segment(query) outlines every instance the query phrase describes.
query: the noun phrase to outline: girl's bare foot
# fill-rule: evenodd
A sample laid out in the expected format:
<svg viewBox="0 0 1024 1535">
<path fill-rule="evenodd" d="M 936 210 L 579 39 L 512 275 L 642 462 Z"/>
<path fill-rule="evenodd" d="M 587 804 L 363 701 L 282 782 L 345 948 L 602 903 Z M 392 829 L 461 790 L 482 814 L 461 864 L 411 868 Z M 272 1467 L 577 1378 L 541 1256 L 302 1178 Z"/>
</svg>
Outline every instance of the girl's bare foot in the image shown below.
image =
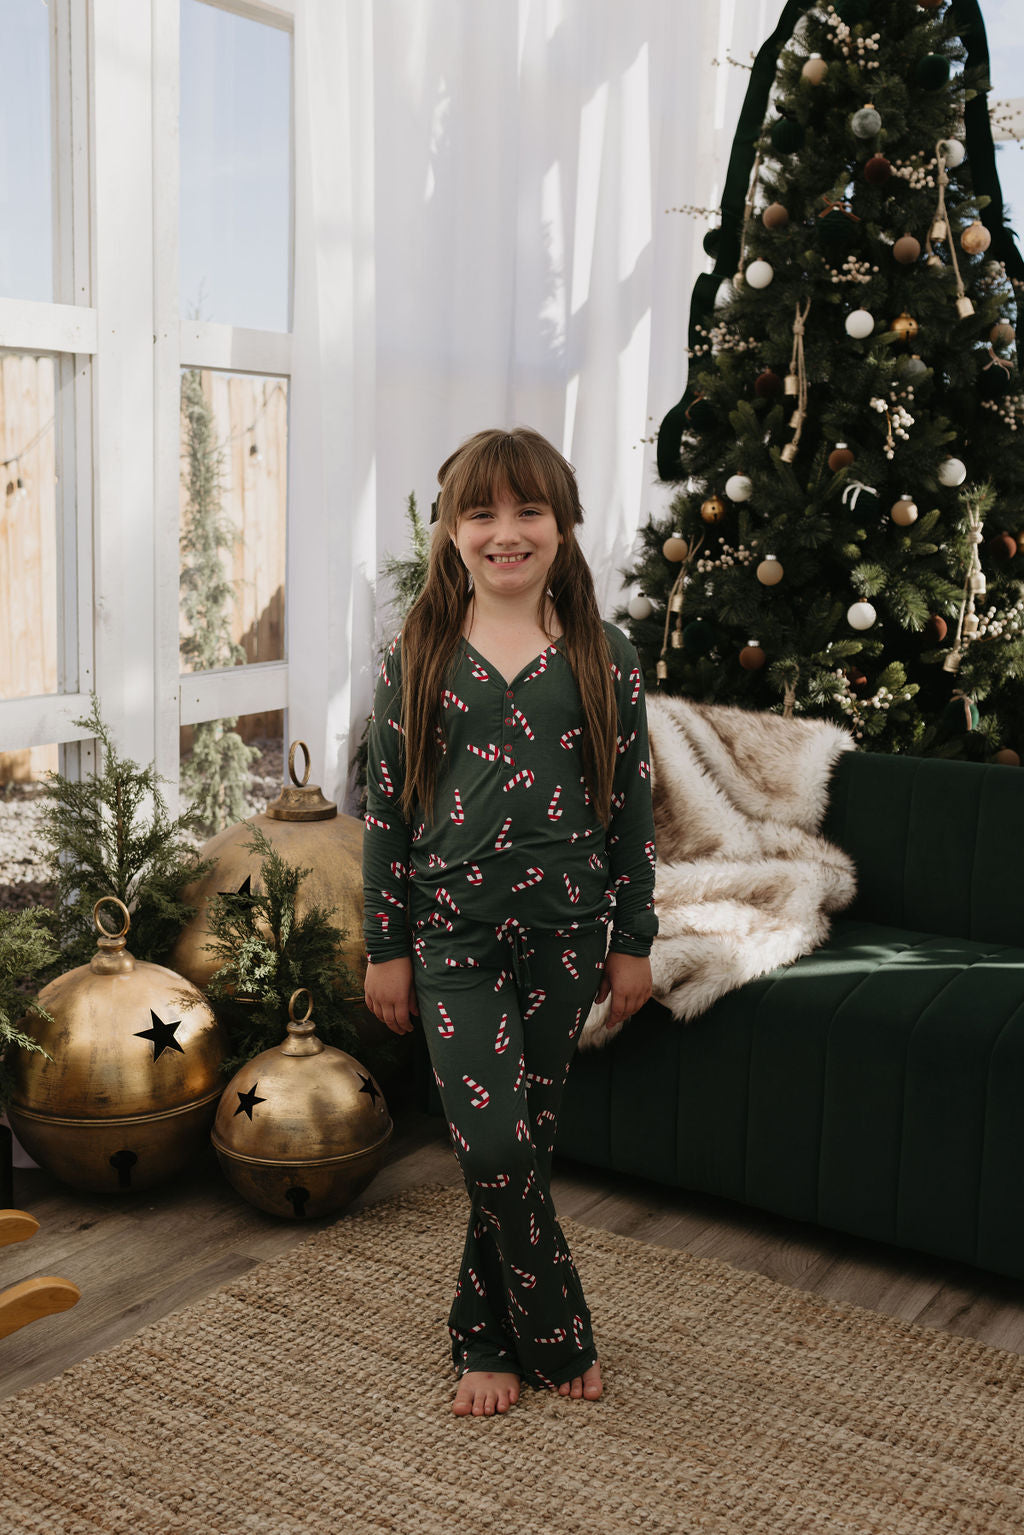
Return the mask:
<svg viewBox="0 0 1024 1535">
<path fill-rule="evenodd" d="M 599 1361 L 595 1361 L 582 1375 L 562 1384 L 559 1388 L 559 1394 L 577 1399 L 597 1400 L 601 1396 L 603 1388 Z"/>
<path fill-rule="evenodd" d="M 458 1415 L 490 1415 L 507 1412 L 518 1400 L 520 1389 L 520 1378 L 517 1374 L 486 1371 L 466 1371 L 460 1379 L 451 1411 Z"/>
</svg>

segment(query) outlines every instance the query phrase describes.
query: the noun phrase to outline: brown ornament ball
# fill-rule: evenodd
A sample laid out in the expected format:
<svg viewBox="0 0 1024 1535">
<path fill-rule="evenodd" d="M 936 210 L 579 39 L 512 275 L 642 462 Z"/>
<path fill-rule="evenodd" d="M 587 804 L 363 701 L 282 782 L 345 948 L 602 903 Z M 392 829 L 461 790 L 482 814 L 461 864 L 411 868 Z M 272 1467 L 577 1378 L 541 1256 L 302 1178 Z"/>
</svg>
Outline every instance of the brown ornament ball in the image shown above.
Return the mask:
<svg viewBox="0 0 1024 1535">
<path fill-rule="evenodd" d="M 712 524 L 721 521 L 726 511 L 726 502 L 716 494 L 708 498 L 701 504 L 700 511 L 701 518 L 705 523 Z"/>
<path fill-rule="evenodd" d="M 918 321 L 907 312 L 902 312 L 892 323 L 891 328 L 900 340 L 907 341 L 917 336 L 920 328 Z"/>
<path fill-rule="evenodd" d="M 868 680 L 865 674 L 858 667 L 852 666 L 847 670 L 846 676 L 848 683 L 852 690 L 859 692 L 867 688 L 868 684 Z"/>
<path fill-rule="evenodd" d="M 801 72 L 802 78 L 813 85 L 820 85 L 828 73 L 828 64 L 818 53 L 812 53 L 803 65 Z"/>
<path fill-rule="evenodd" d="M 762 223 L 767 229 L 772 230 L 785 227 L 789 221 L 789 213 L 785 206 L 777 201 L 765 207 L 762 216 Z"/>
<path fill-rule="evenodd" d="M 992 235 L 984 224 L 977 220 L 966 227 L 961 234 L 960 241 L 962 248 L 969 254 L 980 254 L 990 247 Z"/>
<path fill-rule="evenodd" d="M 892 173 L 892 165 L 884 155 L 877 154 L 870 157 L 863 167 L 864 180 L 873 185 L 881 185 L 888 181 Z"/>
<path fill-rule="evenodd" d="M 828 457 L 828 467 L 834 472 L 854 464 L 854 454 L 845 443 L 837 443 Z"/>
<path fill-rule="evenodd" d="M 783 386 L 783 379 L 771 369 L 765 369 L 755 380 L 754 388 L 755 394 L 762 398 L 771 398 L 781 393 Z"/>
<path fill-rule="evenodd" d="M 761 669 L 766 663 L 766 653 L 756 642 L 752 641 L 739 652 L 739 663 L 744 669 L 753 671 Z"/>
<path fill-rule="evenodd" d="M 893 248 L 894 259 L 903 264 L 913 264 L 918 260 L 921 254 L 921 243 L 910 234 L 906 234 L 895 241 Z"/>
<path fill-rule="evenodd" d="M 1007 322 L 1001 321 L 992 326 L 990 333 L 990 340 L 994 346 L 1008 346 L 1016 340 L 1015 328 Z"/>
<path fill-rule="evenodd" d="M 1003 531 L 993 536 L 988 542 L 987 547 L 994 558 L 1000 561 L 1008 561 L 1014 558 L 1018 551 L 1018 544 L 1016 539 L 1008 532 Z"/>
<path fill-rule="evenodd" d="M 667 538 L 662 545 L 662 551 L 665 558 L 671 562 L 678 563 L 685 559 L 688 553 L 688 545 L 685 540 L 676 535 Z"/>
<path fill-rule="evenodd" d="M 992 762 L 1003 765 L 1020 766 L 1021 759 L 1018 753 L 1014 750 L 1010 748 L 1004 748 L 993 755 Z"/>
<path fill-rule="evenodd" d="M 755 574 L 760 583 L 767 586 L 774 586 L 782 580 L 784 572 L 782 564 L 772 556 L 768 556 L 757 565 Z"/>
<path fill-rule="evenodd" d="M 910 496 L 904 495 L 897 499 L 893 504 L 890 510 L 890 515 L 893 522 L 899 526 L 904 527 L 910 526 L 918 519 L 918 508 Z"/>
<path fill-rule="evenodd" d="M 936 645 L 942 643 L 946 637 L 948 630 L 947 621 L 940 615 L 932 615 L 926 622 L 923 629 L 924 638 L 928 643 Z"/>
</svg>

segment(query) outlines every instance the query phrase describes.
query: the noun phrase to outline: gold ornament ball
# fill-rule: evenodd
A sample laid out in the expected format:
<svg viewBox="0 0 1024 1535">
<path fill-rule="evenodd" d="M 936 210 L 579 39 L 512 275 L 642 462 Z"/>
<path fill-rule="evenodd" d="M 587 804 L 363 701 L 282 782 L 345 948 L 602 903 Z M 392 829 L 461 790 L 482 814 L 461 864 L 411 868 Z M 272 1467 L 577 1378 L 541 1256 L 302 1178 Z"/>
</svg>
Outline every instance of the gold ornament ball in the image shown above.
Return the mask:
<svg viewBox="0 0 1024 1535">
<path fill-rule="evenodd" d="M 779 202 L 774 202 L 766 207 L 762 215 L 762 223 L 769 231 L 785 227 L 789 221 L 789 214 L 787 208 Z"/>
<path fill-rule="evenodd" d="M 739 662 L 742 668 L 752 671 L 761 669 L 766 664 L 766 653 L 755 641 L 751 641 L 739 652 Z"/>
<path fill-rule="evenodd" d="M 921 244 L 913 235 L 906 234 L 895 241 L 893 248 L 893 254 L 896 260 L 903 264 L 913 264 L 918 260 L 921 254 Z"/>
<path fill-rule="evenodd" d="M 667 538 L 663 543 L 662 550 L 664 557 L 671 562 L 678 563 L 686 558 L 688 551 L 688 546 L 685 540 L 676 535 Z"/>
<path fill-rule="evenodd" d="M 918 518 L 918 508 L 909 495 L 904 495 L 894 502 L 890 511 L 891 520 L 900 527 L 907 527 L 913 524 Z"/>
<path fill-rule="evenodd" d="M 1003 765 L 1020 766 L 1021 759 L 1018 753 L 1010 748 L 1004 748 L 993 755 L 992 762 Z"/>
<path fill-rule="evenodd" d="M 802 78 L 806 80 L 813 85 L 819 85 L 825 78 L 828 71 L 828 64 L 818 53 L 812 53 L 803 65 L 801 72 Z"/>
<path fill-rule="evenodd" d="M 828 466 L 833 472 L 837 472 L 841 469 L 852 465 L 854 461 L 854 455 L 846 443 L 837 443 L 828 457 Z"/>
<path fill-rule="evenodd" d="M 892 323 L 892 329 L 900 340 L 907 341 L 917 336 L 919 331 L 919 322 L 907 312 L 902 312 Z"/>
<path fill-rule="evenodd" d="M 700 511 L 701 517 L 705 523 L 713 524 L 722 520 L 726 510 L 726 503 L 716 494 L 708 498 L 701 504 Z"/>
<path fill-rule="evenodd" d="M 1007 346 L 1015 342 L 1015 328 L 1007 322 L 1001 321 L 992 326 L 990 333 L 990 340 L 994 346 Z"/>
<path fill-rule="evenodd" d="M 784 572 L 782 564 L 773 556 L 768 556 L 758 564 L 755 574 L 761 584 L 768 586 L 774 586 L 782 580 Z"/>
<path fill-rule="evenodd" d="M 960 241 L 962 248 L 969 254 L 979 254 L 987 250 L 991 243 L 991 233 L 984 224 L 979 221 L 975 221 L 966 227 L 961 234 Z"/>
</svg>

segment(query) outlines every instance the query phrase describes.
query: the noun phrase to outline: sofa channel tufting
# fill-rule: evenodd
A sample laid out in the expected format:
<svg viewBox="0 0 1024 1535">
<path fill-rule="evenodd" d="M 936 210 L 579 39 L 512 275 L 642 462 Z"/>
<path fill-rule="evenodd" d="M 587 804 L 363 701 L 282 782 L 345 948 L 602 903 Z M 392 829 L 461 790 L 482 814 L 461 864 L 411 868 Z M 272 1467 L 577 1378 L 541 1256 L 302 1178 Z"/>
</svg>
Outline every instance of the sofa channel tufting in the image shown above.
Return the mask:
<svg viewBox="0 0 1024 1535">
<path fill-rule="evenodd" d="M 847 751 L 834 770 L 824 834 L 851 854 L 859 872 L 857 900 L 833 922 L 829 942 L 797 962 L 744 985 L 687 1025 L 652 1001 L 606 1048 L 577 1052 L 567 1083 L 556 1146 L 560 1156 L 737 1201 L 792 1218 L 1024 1278 L 1024 771 L 1007 767 Z"/>
</svg>

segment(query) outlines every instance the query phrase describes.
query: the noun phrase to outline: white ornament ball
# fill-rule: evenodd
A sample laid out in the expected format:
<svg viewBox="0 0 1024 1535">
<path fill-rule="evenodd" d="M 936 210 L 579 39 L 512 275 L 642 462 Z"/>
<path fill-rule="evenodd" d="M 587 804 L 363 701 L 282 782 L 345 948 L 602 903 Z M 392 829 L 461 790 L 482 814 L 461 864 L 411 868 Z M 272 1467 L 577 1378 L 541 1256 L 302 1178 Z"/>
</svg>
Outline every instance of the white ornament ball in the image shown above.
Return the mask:
<svg viewBox="0 0 1024 1535">
<path fill-rule="evenodd" d="M 957 487 L 963 484 L 967 476 L 967 470 L 963 461 L 955 457 L 948 457 L 938 466 L 938 478 L 941 484 L 948 487 Z"/>
<path fill-rule="evenodd" d="M 847 613 L 847 620 L 851 627 L 857 630 L 867 630 L 876 622 L 877 614 L 875 609 L 869 602 L 862 600 L 852 604 Z"/>
<path fill-rule="evenodd" d="M 855 339 L 865 339 L 873 333 L 875 323 L 874 316 L 865 309 L 861 308 L 851 312 L 846 318 L 845 327 L 848 334 Z"/>
<path fill-rule="evenodd" d="M 747 284 L 754 289 L 766 289 L 771 283 L 774 276 L 774 270 L 768 262 L 759 259 L 752 262 L 746 267 L 745 276 Z"/>
<path fill-rule="evenodd" d="M 782 564 L 772 556 L 768 556 L 756 566 L 756 576 L 759 582 L 767 586 L 773 586 L 782 580 L 784 572 Z"/>
<path fill-rule="evenodd" d="M 910 496 L 905 494 L 893 503 L 890 512 L 891 518 L 896 525 L 903 527 L 911 526 L 918 518 L 918 508 Z"/>
<path fill-rule="evenodd" d="M 725 490 L 727 497 L 734 502 L 742 502 L 750 499 L 753 492 L 753 484 L 748 476 L 740 474 L 735 474 L 726 481 Z"/>
<path fill-rule="evenodd" d="M 955 168 L 962 164 L 966 156 L 966 149 L 963 143 L 956 139 L 946 139 L 941 142 L 940 149 L 945 159 L 947 167 Z"/>
<path fill-rule="evenodd" d="M 640 621 L 649 618 L 654 610 L 653 604 L 645 594 L 638 594 L 631 598 L 627 606 L 627 610 L 631 618 Z"/>
</svg>

